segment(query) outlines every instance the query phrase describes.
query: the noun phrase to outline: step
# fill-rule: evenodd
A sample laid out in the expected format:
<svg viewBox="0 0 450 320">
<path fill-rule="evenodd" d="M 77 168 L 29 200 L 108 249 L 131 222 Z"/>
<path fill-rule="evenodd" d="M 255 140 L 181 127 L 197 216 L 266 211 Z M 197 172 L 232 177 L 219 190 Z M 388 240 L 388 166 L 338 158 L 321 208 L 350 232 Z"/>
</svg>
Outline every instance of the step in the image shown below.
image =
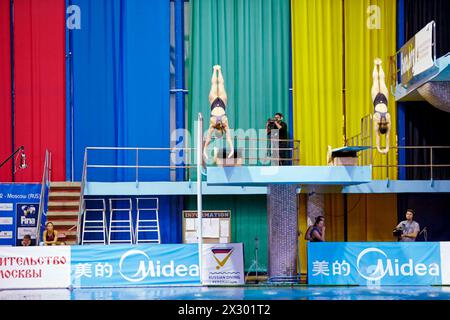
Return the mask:
<svg viewBox="0 0 450 320">
<path fill-rule="evenodd" d="M 59 235 L 65 235 L 65 237 L 68 237 L 75 236 L 76 238 L 77 232 L 76 230 L 71 231 L 61 230 L 55 229 L 57 230 Z"/>
<path fill-rule="evenodd" d="M 63 226 L 67 226 L 71 227 L 78 224 L 78 219 L 66 220 L 49 220 L 48 218 L 48 221 L 51 221 L 55 227 L 55 228 Z"/>
<path fill-rule="evenodd" d="M 47 214 L 47 218 L 50 217 L 65 217 L 78 216 L 79 212 L 78 210 L 68 210 L 66 211 L 48 211 Z"/>
<path fill-rule="evenodd" d="M 53 187 L 59 188 L 60 187 L 67 187 L 74 188 L 76 187 L 81 188 L 81 182 L 51 182 L 50 185 L 51 189 Z"/>
<path fill-rule="evenodd" d="M 59 197 L 80 198 L 80 191 L 73 192 L 61 191 L 54 191 L 56 192 L 51 192 L 49 193 L 49 197 Z"/>
<path fill-rule="evenodd" d="M 49 201 L 48 203 L 48 207 L 79 207 L 79 201 Z"/>
<path fill-rule="evenodd" d="M 72 192 L 74 193 L 68 192 L 54 192 L 49 194 L 49 201 L 79 201 L 80 195 L 80 193 L 78 192 Z"/>
</svg>

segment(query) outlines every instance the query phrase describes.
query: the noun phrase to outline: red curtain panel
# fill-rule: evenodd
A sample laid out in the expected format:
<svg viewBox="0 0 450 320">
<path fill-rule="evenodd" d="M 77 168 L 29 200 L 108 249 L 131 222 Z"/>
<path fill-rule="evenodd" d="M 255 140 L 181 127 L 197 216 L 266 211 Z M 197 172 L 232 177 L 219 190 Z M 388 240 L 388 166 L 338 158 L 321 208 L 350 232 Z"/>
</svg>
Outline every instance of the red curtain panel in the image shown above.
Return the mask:
<svg viewBox="0 0 450 320">
<path fill-rule="evenodd" d="M 0 163 L 8 157 L 12 152 L 12 139 L 11 104 L 11 76 L 10 41 L 10 1 L 0 1 Z M 10 161 L 0 168 L 0 182 L 11 182 L 12 178 L 11 161 Z"/>
<path fill-rule="evenodd" d="M 15 147 L 24 146 L 28 164 L 28 169 L 16 171 L 15 178 L 16 182 L 41 182 L 46 148 L 52 153 L 52 169 L 51 180 L 56 181 L 65 181 L 65 0 L 14 0 L 14 47 L 15 98 L 14 132 L 15 138 Z"/>
</svg>

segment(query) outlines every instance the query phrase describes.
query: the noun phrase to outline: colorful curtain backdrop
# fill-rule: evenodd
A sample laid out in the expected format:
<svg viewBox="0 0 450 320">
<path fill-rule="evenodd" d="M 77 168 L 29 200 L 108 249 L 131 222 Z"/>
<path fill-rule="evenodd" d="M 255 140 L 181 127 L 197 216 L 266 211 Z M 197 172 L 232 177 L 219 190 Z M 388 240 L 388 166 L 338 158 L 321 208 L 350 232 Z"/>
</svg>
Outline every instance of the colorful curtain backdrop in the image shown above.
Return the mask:
<svg viewBox="0 0 450 320">
<path fill-rule="evenodd" d="M 14 54 L 15 99 L 14 122 L 15 149 L 23 144 L 27 156 L 28 168 L 16 172 L 15 179 L 19 182 L 38 182 L 42 180 L 43 167 L 46 148 L 52 153 L 52 181 L 65 180 L 65 0 L 14 0 Z"/>
<path fill-rule="evenodd" d="M 11 92 L 11 82 L 10 35 L 10 1 L 0 1 L 0 138 L 0 162 L 6 159 L 12 152 L 12 145 Z M 11 160 L 0 169 L 0 182 L 12 182 Z"/>
<path fill-rule="evenodd" d="M 343 97 L 342 91 L 343 87 L 342 64 L 343 45 L 342 22 L 342 0 L 325 0 L 321 1 L 299 0 L 292 2 L 292 36 L 293 110 L 295 139 L 301 140 L 300 161 L 302 165 L 326 165 L 327 146 L 337 147 L 344 145 L 343 130 L 343 107 L 342 103 Z"/>
<path fill-rule="evenodd" d="M 73 123 L 72 133 L 73 137 L 72 155 L 74 179 L 80 181 L 82 173 L 84 152 L 86 147 L 170 147 L 170 115 L 169 100 L 170 80 L 169 75 L 170 41 L 170 1 L 74 0 L 71 4 L 79 6 L 81 13 L 81 28 L 71 30 L 73 63 L 73 97 L 73 119 L 67 118 L 68 127 Z M 136 150 L 119 152 L 113 151 L 97 151 L 90 153 L 89 164 L 116 165 L 136 165 L 137 160 L 140 166 L 169 165 L 170 153 L 166 151 L 140 151 L 137 159 Z M 88 170 L 88 179 L 100 181 L 135 181 L 136 168 L 128 169 L 96 169 Z M 139 169 L 138 180 L 170 180 L 169 169 Z"/>
<path fill-rule="evenodd" d="M 188 126 L 191 134 L 198 112 L 203 112 L 206 126 L 209 122 L 210 107 L 208 97 L 210 89 L 213 65 L 221 64 L 228 98 L 227 113 L 231 129 L 264 129 L 266 121 L 277 112 L 281 112 L 285 117 L 284 121 L 289 124 L 289 0 L 230 0 L 226 1 L 216 0 L 209 1 L 199 0 L 191 0 L 191 34 L 189 76 L 189 99 Z"/>
<path fill-rule="evenodd" d="M 346 131 L 347 139 L 361 133 L 361 118 L 373 113 L 374 108 L 371 96 L 373 62 L 376 57 L 380 57 L 383 61 L 382 66 L 386 75 L 386 84 L 389 90 L 391 86 L 390 57 L 396 53 L 396 0 L 344 0 L 345 18 L 345 53 Z M 396 146 L 396 122 L 396 105 L 394 96 L 390 94 L 388 106 L 391 118 L 390 146 Z M 387 158 L 374 150 L 373 155 L 373 165 L 397 165 L 397 149 L 391 149 Z M 374 167 L 374 179 L 385 179 L 387 174 L 385 168 Z M 397 179 L 397 168 L 392 168 L 389 173 L 390 179 Z M 384 146 L 384 136 L 382 140 Z M 373 143 L 375 147 L 375 137 Z"/>
</svg>

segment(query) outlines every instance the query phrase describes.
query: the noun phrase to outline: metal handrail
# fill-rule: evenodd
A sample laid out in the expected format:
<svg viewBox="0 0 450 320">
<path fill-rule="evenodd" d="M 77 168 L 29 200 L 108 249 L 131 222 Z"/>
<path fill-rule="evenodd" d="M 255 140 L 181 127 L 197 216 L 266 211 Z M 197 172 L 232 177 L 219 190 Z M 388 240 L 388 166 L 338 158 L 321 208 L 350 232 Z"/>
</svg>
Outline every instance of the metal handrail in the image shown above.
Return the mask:
<svg viewBox="0 0 450 320">
<path fill-rule="evenodd" d="M 135 178 L 137 186 L 139 182 L 139 169 L 168 169 L 172 170 L 181 169 L 193 169 L 197 165 L 189 163 L 193 152 L 199 151 L 196 145 L 190 148 L 188 147 L 175 148 L 165 147 L 92 147 L 85 147 L 85 161 L 83 169 L 82 194 L 87 180 L 84 176 L 87 175 L 87 169 L 90 168 L 98 169 L 105 168 L 112 168 L 116 169 L 120 168 L 125 169 L 135 169 Z M 236 147 L 239 150 L 245 153 L 241 158 L 244 160 L 257 160 L 259 159 L 265 162 L 270 160 L 279 161 L 288 161 L 295 165 L 299 164 L 300 144 L 300 140 L 290 139 L 267 139 L 263 138 L 259 139 L 247 138 L 235 138 L 235 140 L 246 141 L 257 141 L 264 142 L 277 140 L 277 142 L 283 142 L 287 141 L 292 143 L 292 147 L 266 147 L 265 145 L 260 147 Z M 135 164 L 88 164 L 88 152 L 96 150 L 114 150 L 135 151 Z M 139 151 L 168 151 L 172 154 L 179 151 L 185 151 L 183 164 L 157 165 L 141 165 L 139 159 Z M 245 151 L 257 151 L 263 152 L 268 150 L 277 151 L 283 150 L 292 153 L 287 157 L 281 157 L 274 154 L 271 156 L 261 156 L 258 158 L 252 157 L 251 153 L 246 156 Z M 80 195 L 80 219 L 82 216 L 82 209 L 83 202 Z"/>
<path fill-rule="evenodd" d="M 49 185 L 50 179 L 50 173 L 49 175 L 50 167 L 50 161 L 51 153 L 47 150 L 46 149 L 45 156 L 43 174 L 41 188 L 39 207 L 37 220 L 36 231 L 36 245 L 39 245 L 40 240 L 41 222 L 43 213 L 45 216 L 46 214 L 44 211 L 45 202 L 47 197 L 46 196 L 46 189 Z"/>
<path fill-rule="evenodd" d="M 77 235 L 76 244 L 80 244 L 81 225 L 82 217 L 84 213 L 84 204 L 85 206 L 84 199 L 84 191 L 85 185 L 87 178 L 87 149 L 86 147 L 84 158 L 82 175 L 82 179 L 80 189 L 79 210 L 77 226 Z"/>
<path fill-rule="evenodd" d="M 388 169 L 393 167 L 418 168 L 430 168 L 430 180 L 433 180 L 433 168 L 450 168 L 450 164 L 433 164 L 433 149 L 450 149 L 450 146 L 394 146 L 390 149 L 405 149 L 416 150 L 414 149 L 430 150 L 430 164 L 406 164 L 402 165 L 398 164 L 394 165 L 389 164 L 389 159 L 387 155 L 386 160 L 386 165 L 372 165 L 373 167 L 384 168 Z M 389 179 L 389 170 L 387 170 L 387 179 Z"/>
</svg>

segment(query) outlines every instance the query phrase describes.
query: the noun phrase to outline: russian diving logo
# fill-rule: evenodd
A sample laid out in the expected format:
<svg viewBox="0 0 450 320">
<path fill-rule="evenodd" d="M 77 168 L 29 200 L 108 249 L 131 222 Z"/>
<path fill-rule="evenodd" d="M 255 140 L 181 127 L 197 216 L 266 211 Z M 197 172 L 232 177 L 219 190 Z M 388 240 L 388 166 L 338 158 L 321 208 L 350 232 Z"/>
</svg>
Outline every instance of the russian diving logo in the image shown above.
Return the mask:
<svg viewBox="0 0 450 320">
<path fill-rule="evenodd" d="M 161 264 L 160 260 L 153 261 L 145 252 L 138 250 L 130 250 L 123 254 L 119 262 L 119 271 L 121 276 L 126 280 L 130 282 L 140 282 L 149 277 L 151 278 L 170 277 L 194 277 L 199 276 L 199 269 L 198 265 L 191 265 L 187 266 L 183 264 L 179 264 L 175 266 L 175 260 L 170 260 L 168 264 Z"/>
<path fill-rule="evenodd" d="M 233 248 L 212 248 L 211 250 L 214 258 L 218 265 L 216 266 L 216 270 L 220 270 L 220 268 L 224 267 L 226 263 L 230 257 L 233 251 Z"/>
<path fill-rule="evenodd" d="M 440 276 L 439 264 L 435 263 L 431 263 L 427 265 L 423 263 L 419 263 L 415 264 L 413 259 L 410 258 L 406 263 L 400 263 L 398 259 L 389 259 L 385 252 L 377 248 L 367 248 L 358 255 L 357 262 L 357 271 L 363 278 L 369 281 L 378 281 L 385 277 L 386 275 L 391 277 L 398 276 Z"/>
</svg>

